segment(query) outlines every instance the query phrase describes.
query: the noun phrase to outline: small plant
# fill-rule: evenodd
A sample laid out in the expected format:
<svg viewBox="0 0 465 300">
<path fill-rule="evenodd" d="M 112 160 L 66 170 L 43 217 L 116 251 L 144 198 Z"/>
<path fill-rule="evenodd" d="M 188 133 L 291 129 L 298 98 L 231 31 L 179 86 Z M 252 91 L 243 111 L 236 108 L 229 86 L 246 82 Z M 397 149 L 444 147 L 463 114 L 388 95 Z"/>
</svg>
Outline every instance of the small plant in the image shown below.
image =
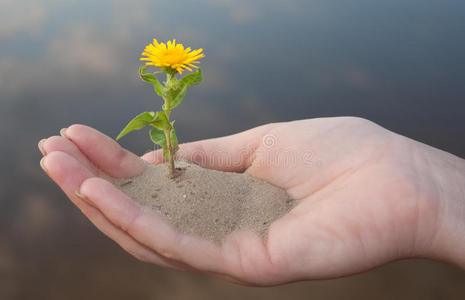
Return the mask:
<svg viewBox="0 0 465 300">
<path fill-rule="evenodd" d="M 181 44 L 177 44 L 175 39 L 166 43 L 158 43 L 155 38 L 152 44 L 146 46 L 140 60 L 146 61 L 145 65 L 139 68 L 139 74 L 141 79 L 146 82 L 152 84 L 156 93 L 163 98 L 164 102 L 162 106 L 162 111 L 152 112 L 143 112 L 130 121 L 126 126 L 119 134 L 116 139 L 117 140 L 134 130 L 138 130 L 147 126 L 151 127 L 150 132 L 150 137 L 153 142 L 163 148 L 164 157 L 169 161 L 169 174 L 171 178 L 176 177 L 174 161 L 174 155 L 178 149 L 178 140 L 174 128 L 174 120 L 170 122 L 170 117 L 172 110 L 180 104 L 186 93 L 187 88 L 193 85 L 198 84 L 202 81 L 202 74 L 201 69 L 194 65 L 199 59 L 204 58 L 203 49 L 199 49 L 191 51 L 191 48 L 186 48 Z M 176 79 L 176 74 L 182 75 L 183 70 L 192 71 L 191 67 L 197 69 L 194 73 Z M 155 75 L 159 73 L 166 73 L 166 81 L 162 85 Z M 155 66 L 161 69 L 153 73 L 145 73 L 148 66 Z"/>
</svg>

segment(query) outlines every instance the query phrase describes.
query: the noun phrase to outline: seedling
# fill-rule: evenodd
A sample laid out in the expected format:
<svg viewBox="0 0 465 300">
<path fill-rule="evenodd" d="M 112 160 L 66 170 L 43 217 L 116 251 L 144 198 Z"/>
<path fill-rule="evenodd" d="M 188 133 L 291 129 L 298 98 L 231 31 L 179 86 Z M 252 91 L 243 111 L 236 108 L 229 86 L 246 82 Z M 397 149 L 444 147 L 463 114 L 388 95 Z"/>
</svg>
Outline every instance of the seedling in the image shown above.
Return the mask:
<svg viewBox="0 0 465 300">
<path fill-rule="evenodd" d="M 170 122 L 170 117 L 172 110 L 180 104 L 185 96 L 187 88 L 193 85 L 198 84 L 202 81 L 202 74 L 201 69 L 194 65 L 199 59 L 204 58 L 203 49 L 199 49 L 191 51 L 191 48 L 186 48 L 181 44 L 177 44 L 175 39 L 166 43 L 158 43 L 155 38 L 152 44 L 147 45 L 142 54 L 141 61 L 146 61 L 145 65 L 139 68 L 139 75 L 142 80 L 153 85 L 156 94 L 162 97 L 164 101 L 162 107 L 162 111 L 153 112 L 144 112 L 133 118 L 119 134 L 116 139 L 117 140 L 132 131 L 141 129 L 147 126 L 151 127 L 150 132 L 150 137 L 152 142 L 162 147 L 164 157 L 169 161 L 169 176 L 172 178 L 176 177 L 174 159 L 174 155 L 178 149 L 178 141 L 174 127 L 174 120 Z M 155 75 L 159 73 L 166 73 L 166 80 L 162 85 Z M 157 66 L 161 70 L 151 73 L 146 73 L 146 69 L 150 66 Z M 191 67 L 198 70 L 188 75 L 181 77 L 183 70 L 192 71 Z M 180 78 L 175 78 L 178 73 Z"/>
</svg>

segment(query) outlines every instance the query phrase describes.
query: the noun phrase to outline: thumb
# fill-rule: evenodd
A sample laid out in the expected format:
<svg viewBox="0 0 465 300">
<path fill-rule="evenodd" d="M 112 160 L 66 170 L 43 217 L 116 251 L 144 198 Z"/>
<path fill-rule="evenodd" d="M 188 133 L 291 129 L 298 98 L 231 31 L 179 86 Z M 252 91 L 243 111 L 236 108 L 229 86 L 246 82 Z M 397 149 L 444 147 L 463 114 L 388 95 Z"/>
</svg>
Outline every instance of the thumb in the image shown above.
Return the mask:
<svg viewBox="0 0 465 300">
<path fill-rule="evenodd" d="M 227 136 L 215 138 L 180 144 L 179 149 L 175 155 L 176 159 L 182 159 L 193 162 L 205 168 L 231 172 L 243 172 L 249 167 L 253 160 L 253 154 L 260 144 L 264 136 L 278 124 L 272 123 L 253 128 L 242 132 Z M 142 155 L 142 159 L 153 164 L 158 164 L 164 161 L 162 149 Z"/>
</svg>

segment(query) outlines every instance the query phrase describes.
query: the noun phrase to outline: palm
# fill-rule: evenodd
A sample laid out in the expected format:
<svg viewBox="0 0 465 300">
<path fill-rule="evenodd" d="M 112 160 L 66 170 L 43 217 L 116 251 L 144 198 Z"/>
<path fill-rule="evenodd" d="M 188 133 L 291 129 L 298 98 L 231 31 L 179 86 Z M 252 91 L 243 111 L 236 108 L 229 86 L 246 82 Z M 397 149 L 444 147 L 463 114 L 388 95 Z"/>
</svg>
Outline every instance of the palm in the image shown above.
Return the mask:
<svg viewBox="0 0 465 300">
<path fill-rule="evenodd" d="M 219 165 L 206 159 L 201 160 L 205 167 L 230 171 L 243 171 L 285 189 L 299 203 L 291 212 L 271 225 L 266 242 L 250 231 L 235 232 L 219 247 L 207 241 L 175 232 L 154 213 L 141 211 L 133 202 L 103 179 L 94 178 L 110 176 L 127 177 L 139 174 L 144 168 L 142 160 L 118 147 L 113 141 L 92 129 L 81 126 L 70 127 L 66 132 L 67 139 L 59 137 L 50 138 L 42 145 L 48 155 L 44 164 L 48 173 L 95 225 L 129 252 L 142 260 L 173 268 L 198 270 L 245 283 L 267 285 L 302 279 L 335 277 L 361 271 L 409 254 L 414 241 L 410 228 L 415 228 L 418 208 L 410 170 L 401 162 L 408 155 L 407 140 L 366 121 L 350 118 L 330 118 L 271 124 L 228 137 L 185 144 L 181 146 L 180 155 L 188 159 L 194 153 L 221 153 L 232 156 L 235 165 Z M 157 164 L 162 155 L 157 152 L 144 156 L 146 160 Z M 84 201 L 73 193 L 80 186 Z"/>
</svg>

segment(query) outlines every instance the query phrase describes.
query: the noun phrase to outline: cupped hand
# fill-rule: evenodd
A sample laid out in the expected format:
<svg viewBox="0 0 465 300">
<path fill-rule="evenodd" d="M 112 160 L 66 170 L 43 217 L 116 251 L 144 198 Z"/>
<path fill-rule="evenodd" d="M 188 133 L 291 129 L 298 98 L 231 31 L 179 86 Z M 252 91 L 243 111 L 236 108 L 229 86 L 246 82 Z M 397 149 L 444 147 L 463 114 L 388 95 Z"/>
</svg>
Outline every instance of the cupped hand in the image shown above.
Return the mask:
<svg viewBox="0 0 465 300">
<path fill-rule="evenodd" d="M 367 270 L 393 260 L 415 256 L 431 256 L 432 240 L 438 220 L 438 202 L 435 197 L 435 186 L 421 173 L 415 158 L 419 148 L 418 143 L 393 133 L 369 121 L 355 117 L 314 119 L 265 125 L 230 136 L 182 144 L 177 157 L 193 161 L 207 168 L 236 172 L 244 172 L 285 189 L 298 203 L 289 213 L 272 223 L 266 241 L 251 231 L 238 231 L 233 233 L 220 245 L 192 236 L 183 235 L 172 228 L 155 212 L 144 210 L 105 179 L 111 177 L 130 177 L 142 174 L 147 162 L 158 163 L 163 161 L 161 152 L 157 151 L 145 155 L 141 158 L 119 146 L 114 140 L 87 126 L 73 125 L 62 131 L 62 136 L 54 136 L 42 141 L 39 145 L 45 156 L 40 163 L 45 171 L 61 188 L 75 205 L 104 233 L 138 259 L 165 267 L 204 272 L 240 283 L 258 285 L 273 285 L 292 281 L 338 277 Z"/>
</svg>

